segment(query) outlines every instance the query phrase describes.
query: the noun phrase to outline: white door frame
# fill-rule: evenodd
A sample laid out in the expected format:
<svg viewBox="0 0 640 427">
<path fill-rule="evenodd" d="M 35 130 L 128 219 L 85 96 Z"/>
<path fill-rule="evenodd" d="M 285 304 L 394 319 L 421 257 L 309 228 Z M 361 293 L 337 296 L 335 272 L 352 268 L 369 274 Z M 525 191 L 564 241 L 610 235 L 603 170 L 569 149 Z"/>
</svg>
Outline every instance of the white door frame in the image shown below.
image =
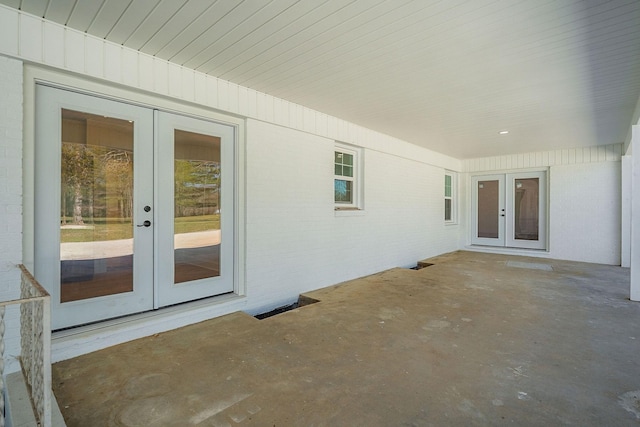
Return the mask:
<svg viewBox="0 0 640 427">
<path fill-rule="evenodd" d="M 547 201 L 548 197 L 547 184 L 547 171 L 538 170 L 536 171 L 509 172 L 494 174 L 476 174 L 471 176 L 471 245 L 477 245 L 547 250 Z M 516 239 L 514 231 L 515 225 L 515 185 L 517 179 L 539 178 L 538 222 L 538 240 L 530 240 Z M 478 186 L 481 181 L 499 181 L 498 238 L 478 237 Z"/>
<path fill-rule="evenodd" d="M 505 207 L 504 196 L 505 198 L 504 183 L 505 178 L 503 174 L 495 174 L 491 175 L 472 176 L 472 236 L 471 243 L 476 245 L 497 246 L 505 246 L 505 214 L 504 216 Z M 496 238 L 482 237 L 478 237 L 478 187 L 481 181 L 498 181 L 498 209 L 497 213 L 498 217 L 498 235 Z"/>
<path fill-rule="evenodd" d="M 154 298 L 154 308 L 162 307 L 230 292 L 234 290 L 234 166 L 235 130 L 232 126 L 162 111 L 155 111 L 157 133 L 155 179 L 157 184 L 155 218 L 160 227 L 155 227 L 156 244 L 155 253 L 156 276 Z M 174 284 L 174 148 L 174 129 L 218 137 L 222 140 L 220 145 L 221 167 L 221 217 L 220 276 L 207 278 L 178 284 Z"/>
<path fill-rule="evenodd" d="M 158 281 L 158 266 L 166 260 L 159 256 L 158 239 L 163 237 L 156 226 L 160 203 L 173 203 L 153 192 L 161 177 L 169 176 L 172 182 L 174 176 L 158 169 L 159 132 L 154 122 L 154 108 L 133 104 L 88 93 L 81 93 L 69 88 L 55 87 L 45 84 L 36 84 L 35 109 L 36 118 L 34 202 L 34 273 L 52 296 L 52 329 L 59 329 L 150 310 L 160 307 L 228 292 L 243 293 L 239 285 L 237 257 L 239 253 L 236 243 L 238 236 L 236 224 L 239 215 L 237 197 L 237 125 L 211 121 L 172 113 L 163 113 L 165 122 L 188 124 L 193 131 L 212 132 L 224 140 L 222 156 L 226 161 L 222 181 L 228 183 L 223 194 L 225 214 L 221 227 L 226 245 L 221 255 L 221 268 L 224 273 L 214 286 L 202 280 L 182 285 L 165 297 L 159 297 L 163 292 Z M 134 238 L 137 255 L 134 259 L 134 291 L 130 292 L 69 302 L 60 303 L 60 217 L 60 182 L 50 177 L 60 175 L 60 137 L 61 133 L 60 108 L 75 110 L 134 121 L 134 159 L 149 159 L 135 166 L 135 191 L 134 225 L 152 219 L 152 227 L 134 227 Z M 49 138 L 43 140 L 41 135 L 55 135 L 57 142 Z M 144 206 L 152 206 L 151 215 L 144 213 Z M 189 288 L 201 288 L 200 292 L 184 291 Z"/>
<path fill-rule="evenodd" d="M 547 187 L 546 180 L 546 172 L 536 171 L 538 172 L 528 172 L 512 173 L 506 174 L 506 199 L 507 213 L 505 227 L 505 246 L 510 247 L 536 249 L 546 249 L 547 224 L 547 210 L 546 203 L 547 199 L 546 192 Z M 516 186 L 516 180 L 538 178 L 539 182 L 538 213 L 538 240 L 533 240 L 515 239 L 515 214 L 516 210 L 515 206 L 516 200 L 515 196 Z"/>
<path fill-rule="evenodd" d="M 153 111 L 146 108 L 41 85 L 37 85 L 36 96 L 35 205 L 35 220 L 34 275 L 52 296 L 52 328 L 57 329 L 153 309 L 153 275 L 147 273 L 153 270 L 153 233 L 149 227 L 133 227 L 134 250 L 133 261 L 133 291 L 69 302 L 61 303 L 60 274 L 60 205 L 61 195 L 60 180 L 51 178 L 60 176 L 61 160 L 61 109 L 66 109 L 134 121 L 134 159 L 139 159 L 153 152 Z M 143 206 L 153 204 L 152 162 L 138 162 L 134 169 L 134 191 L 133 224 L 143 223 Z"/>
</svg>

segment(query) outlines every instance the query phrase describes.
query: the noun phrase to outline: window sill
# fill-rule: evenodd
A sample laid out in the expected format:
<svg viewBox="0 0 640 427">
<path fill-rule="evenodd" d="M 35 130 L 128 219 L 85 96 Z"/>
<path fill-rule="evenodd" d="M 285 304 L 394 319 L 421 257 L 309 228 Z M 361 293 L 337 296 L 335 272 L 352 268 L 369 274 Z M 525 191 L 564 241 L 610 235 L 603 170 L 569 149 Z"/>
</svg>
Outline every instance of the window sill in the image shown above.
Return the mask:
<svg viewBox="0 0 640 427">
<path fill-rule="evenodd" d="M 336 217 L 344 217 L 359 216 L 363 216 L 365 215 L 365 211 L 361 209 L 357 208 L 336 208 L 334 212 Z"/>
<path fill-rule="evenodd" d="M 453 226 L 458 225 L 458 222 L 456 221 L 445 221 L 445 226 Z"/>
</svg>

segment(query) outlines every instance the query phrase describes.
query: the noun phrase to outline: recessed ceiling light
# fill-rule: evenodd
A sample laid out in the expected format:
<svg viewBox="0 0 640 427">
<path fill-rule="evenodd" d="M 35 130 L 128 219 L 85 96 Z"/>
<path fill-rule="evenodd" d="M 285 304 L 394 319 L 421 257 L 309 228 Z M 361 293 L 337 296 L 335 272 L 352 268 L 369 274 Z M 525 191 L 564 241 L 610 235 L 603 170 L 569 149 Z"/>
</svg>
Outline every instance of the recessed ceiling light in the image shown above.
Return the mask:
<svg viewBox="0 0 640 427">
<path fill-rule="evenodd" d="M 500 131 L 499 134 L 502 135 L 508 134 L 510 132 L 507 130 L 502 130 L 504 131 Z"/>
</svg>

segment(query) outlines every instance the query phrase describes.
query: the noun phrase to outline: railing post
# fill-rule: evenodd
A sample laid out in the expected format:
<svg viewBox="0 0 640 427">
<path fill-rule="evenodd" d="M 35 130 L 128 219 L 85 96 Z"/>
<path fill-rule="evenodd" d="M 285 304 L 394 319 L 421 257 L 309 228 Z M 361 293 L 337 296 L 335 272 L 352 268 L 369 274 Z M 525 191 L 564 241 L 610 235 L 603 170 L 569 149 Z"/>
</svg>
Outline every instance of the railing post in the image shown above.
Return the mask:
<svg viewBox="0 0 640 427">
<path fill-rule="evenodd" d="M 44 412 L 42 418 L 43 426 L 52 426 L 52 401 L 51 347 L 51 324 L 50 301 L 50 297 L 48 294 L 42 301 L 43 306 L 42 311 L 42 329 L 43 373 L 43 388 L 44 392 L 43 399 L 43 408 Z"/>
<path fill-rule="evenodd" d="M 29 390 L 39 426 L 50 427 L 52 422 L 51 413 L 51 335 L 50 312 L 50 296 L 25 268 L 21 265 L 22 276 L 21 281 L 21 299 L 2 303 L 3 307 L 8 304 L 20 304 L 21 362 L 26 383 Z"/>
</svg>

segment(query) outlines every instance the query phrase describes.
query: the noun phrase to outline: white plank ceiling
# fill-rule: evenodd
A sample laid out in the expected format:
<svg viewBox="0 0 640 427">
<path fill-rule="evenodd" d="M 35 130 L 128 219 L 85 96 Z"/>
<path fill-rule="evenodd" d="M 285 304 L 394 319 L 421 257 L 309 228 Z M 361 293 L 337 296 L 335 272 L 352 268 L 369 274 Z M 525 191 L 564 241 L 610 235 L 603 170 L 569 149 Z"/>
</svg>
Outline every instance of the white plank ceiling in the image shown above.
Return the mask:
<svg viewBox="0 0 640 427">
<path fill-rule="evenodd" d="M 640 94 L 640 0 L 623 0 L 237 0 L 0 0 L 3 4 L 143 52 L 263 92 L 279 97 L 458 158 L 474 158 L 494 155 L 620 143 L 625 141 Z M 509 130 L 509 135 L 498 135 L 501 130 Z"/>
</svg>

